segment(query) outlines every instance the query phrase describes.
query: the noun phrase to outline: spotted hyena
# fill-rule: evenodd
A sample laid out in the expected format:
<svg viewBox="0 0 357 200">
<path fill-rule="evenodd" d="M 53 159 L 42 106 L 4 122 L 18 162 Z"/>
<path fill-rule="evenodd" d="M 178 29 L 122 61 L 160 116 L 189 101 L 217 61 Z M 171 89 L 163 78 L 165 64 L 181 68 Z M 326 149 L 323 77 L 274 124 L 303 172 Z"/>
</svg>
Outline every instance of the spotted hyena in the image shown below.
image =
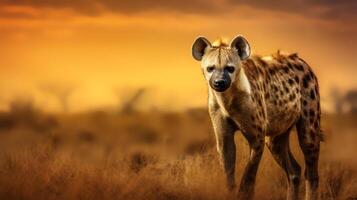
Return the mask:
<svg viewBox="0 0 357 200">
<path fill-rule="evenodd" d="M 209 98 L 208 104 L 209 112 L 215 133 L 218 149 L 225 172 L 229 189 L 233 189 L 235 185 L 235 172 L 236 150 L 234 139 L 234 133 L 239 129 L 247 140 L 250 146 L 250 157 L 243 174 L 238 195 L 240 199 L 253 199 L 256 175 L 265 144 L 271 152 L 276 161 L 287 174 L 288 186 L 287 199 L 298 199 L 298 194 L 300 179 L 301 169 L 291 152 L 289 146 L 289 135 L 294 126 L 297 130 L 300 146 L 304 154 L 305 160 L 306 199 L 317 199 L 318 180 L 318 162 L 321 137 L 320 124 L 320 109 L 318 81 L 310 66 L 296 54 L 283 54 L 279 52 L 274 55 L 266 57 L 251 56 L 251 47 L 243 36 L 237 36 L 228 44 L 220 41 L 212 44 L 204 37 L 200 37 L 195 40 L 192 49 L 193 58 L 200 61 L 204 76 L 209 86 L 208 92 Z"/>
</svg>

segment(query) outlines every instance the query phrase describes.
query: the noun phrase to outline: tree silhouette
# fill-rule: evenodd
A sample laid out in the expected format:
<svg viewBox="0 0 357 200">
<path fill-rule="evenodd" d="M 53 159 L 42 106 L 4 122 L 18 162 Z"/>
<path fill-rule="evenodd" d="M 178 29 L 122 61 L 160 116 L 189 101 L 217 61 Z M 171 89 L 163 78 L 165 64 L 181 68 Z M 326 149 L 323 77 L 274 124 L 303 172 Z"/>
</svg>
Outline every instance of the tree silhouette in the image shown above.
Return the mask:
<svg viewBox="0 0 357 200">
<path fill-rule="evenodd" d="M 352 113 L 357 113 L 357 90 L 351 90 L 349 91 L 348 91 L 344 97 L 344 103 L 349 107 L 349 111 Z"/>
<path fill-rule="evenodd" d="M 140 101 L 145 95 L 147 93 L 147 89 L 145 88 L 139 88 L 135 89 L 125 90 L 120 90 L 118 89 L 116 93 L 118 100 L 121 106 L 119 112 L 122 113 L 127 114 L 131 114 L 136 111 L 135 110 Z"/>
<path fill-rule="evenodd" d="M 69 100 L 74 91 L 74 90 L 73 86 L 56 83 L 46 83 L 48 84 L 41 85 L 40 88 L 43 92 L 48 94 L 56 98 L 63 112 L 68 112 L 69 110 Z"/>
<path fill-rule="evenodd" d="M 330 95 L 332 100 L 334 104 L 334 106 L 335 112 L 339 114 L 343 112 L 343 107 L 344 101 L 342 96 L 340 90 L 336 88 L 332 88 L 330 92 Z"/>
</svg>

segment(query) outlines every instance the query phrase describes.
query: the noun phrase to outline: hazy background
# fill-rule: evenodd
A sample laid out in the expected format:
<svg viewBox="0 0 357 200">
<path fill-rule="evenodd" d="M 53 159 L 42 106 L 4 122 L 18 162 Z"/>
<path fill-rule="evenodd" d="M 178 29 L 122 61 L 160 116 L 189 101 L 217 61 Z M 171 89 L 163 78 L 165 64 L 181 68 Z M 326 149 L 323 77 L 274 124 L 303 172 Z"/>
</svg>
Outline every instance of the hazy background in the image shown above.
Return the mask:
<svg viewBox="0 0 357 200">
<path fill-rule="evenodd" d="M 144 109 L 158 108 L 168 110 L 200 106 L 204 106 L 206 101 L 206 86 L 200 71 L 199 64 L 191 58 L 191 44 L 198 35 L 203 35 L 212 40 L 222 36 L 230 39 L 237 34 L 243 34 L 250 42 L 254 53 L 262 55 L 271 54 L 279 49 L 289 52 L 296 52 L 311 65 L 319 78 L 324 110 L 333 110 L 331 92 L 337 90 L 343 95 L 347 90 L 356 89 L 357 37 L 356 15 L 357 2 L 352 0 L 339 1 L 335 0 L 299 0 L 286 2 L 281 0 L 268 1 L 228 0 L 205 1 L 201 0 L 162 0 L 156 1 L 134 0 L 123 0 L 119 1 L 103 0 L 53 1 L 49 0 L 0 0 L 0 108 L 7 109 L 8 102 L 16 98 L 23 97 L 30 98 L 36 104 L 47 110 L 58 111 L 62 107 L 50 92 L 54 90 L 70 90 L 66 102 L 68 111 L 81 111 L 106 106 L 116 105 L 128 91 L 147 88 L 147 97 L 140 107 Z"/>
</svg>

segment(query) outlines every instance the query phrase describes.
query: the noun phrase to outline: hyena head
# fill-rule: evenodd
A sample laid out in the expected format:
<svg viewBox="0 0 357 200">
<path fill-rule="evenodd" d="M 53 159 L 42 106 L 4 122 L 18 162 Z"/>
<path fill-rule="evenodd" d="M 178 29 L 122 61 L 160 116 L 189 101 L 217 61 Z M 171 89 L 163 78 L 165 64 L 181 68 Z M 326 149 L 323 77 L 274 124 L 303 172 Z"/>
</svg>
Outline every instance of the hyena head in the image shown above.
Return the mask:
<svg viewBox="0 0 357 200">
<path fill-rule="evenodd" d="M 192 55 L 197 61 L 201 61 L 201 67 L 203 71 L 204 76 L 211 88 L 218 92 L 223 92 L 227 90 L 232 84 L 235 80 L 241 69 L 241 62 L 249 57 L 251 52 L 250 47 L 246 39 L 242 36 L 238 35 L 231 41 L 229 45 L 224 43 L 220 40 L 217 44 L 212 44 L 204 37 L 198 37 L 195 41 L 192 47 Z"/>
</svg>

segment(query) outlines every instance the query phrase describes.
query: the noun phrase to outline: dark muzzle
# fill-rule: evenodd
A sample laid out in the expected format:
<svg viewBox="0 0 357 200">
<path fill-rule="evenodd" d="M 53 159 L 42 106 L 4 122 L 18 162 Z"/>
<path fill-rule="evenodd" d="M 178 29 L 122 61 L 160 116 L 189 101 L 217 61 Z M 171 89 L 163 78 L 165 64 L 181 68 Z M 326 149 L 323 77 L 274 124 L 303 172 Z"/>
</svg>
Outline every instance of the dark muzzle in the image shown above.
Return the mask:
<svg viewBox="0 0 357 200">
<path fill-rule="evenodd" d="M 210 79 L 209 84 L 210 82 L 210 87 L 216 91 L 221 92 L 225 91 L 226 90 L 230 87 L 231 81 L 230 77 L 228 73 L 229 72 L 221 71 L 217 71 L 213 73 Z"/>
</svg>

